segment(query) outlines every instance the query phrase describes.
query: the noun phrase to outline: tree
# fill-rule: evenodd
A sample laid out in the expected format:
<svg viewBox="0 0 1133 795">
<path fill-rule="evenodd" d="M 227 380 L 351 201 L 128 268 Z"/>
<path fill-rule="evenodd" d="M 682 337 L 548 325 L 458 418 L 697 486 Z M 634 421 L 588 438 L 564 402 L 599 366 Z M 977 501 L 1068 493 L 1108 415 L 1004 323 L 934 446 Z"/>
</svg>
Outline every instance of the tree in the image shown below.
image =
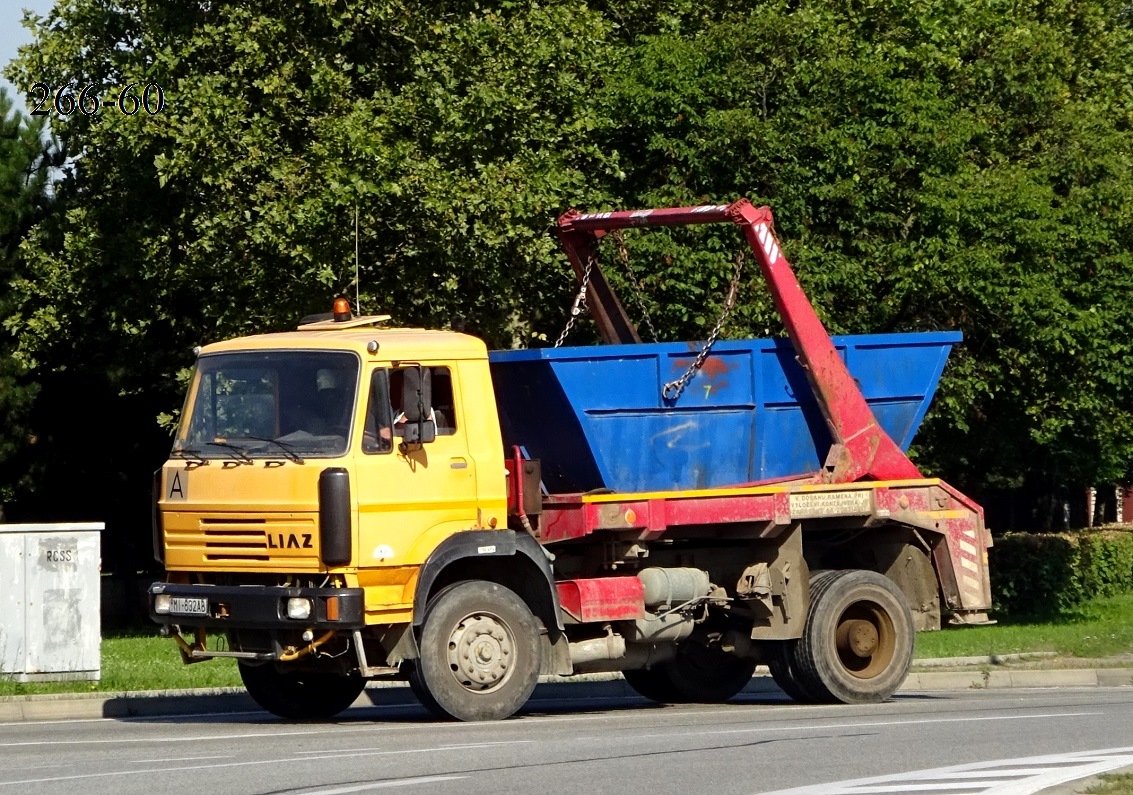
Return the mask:
<svg viewBox="0 0 1133 795">
<path fill-rule="evenodd" d="M 18 248 L 28 231 L 45 217 L 51 206 L 50 186 L 52 170 L 62 164 L 63 156 L 47 132 L 44 120 L 33 120 L 21 115 L 4 89 L 0 88 L 0 283 L 7 283 L 22 274 Z M 4 331 L 0 331 L 0 517 L 3 504 L 12 500 L 21 486 L 26 488 L 30 475 L 27 448 L 34 437 L 28 425 L 28 413 L 37 391 L 36 384 L 27 382 L 25 372 L 13 355 L 15 341 Z M 0 318 L 7 317 L 15 303 L 13 295 L 0 292 Z"/>
<path fill-rule="evenodd" d="M 291 3 L 211 3 L 186 13 L 182 4 L 167 13 L 123 4 L 110 11 L 85 0 L 71 0 L 52 11 L 53 26 L 40 28 L 38 46 L 18 63 L 16 76 L 56 85 L 101 85 L 105 96 L 116 96 L 127 80 L 164 87 L 167 107 L 159 114 L 75 113 L 60 121 L 61 133 L 82 153 L 72 185 L 83 196 L 69 225 L 72 249 L 51 251 L 42 274 L 77 287 L 75 305 L 28 313 L 24 336 L 29 357 L 46 354 L 64 316 L 81 318 L 87 307 L 116 306 L 110 332 L 134 361 L 196 343 L 255 329 L 289 326 L 305 310 L 323 309 L 336 292 L 353 292 L 354 215 L 359 211 L 363 306 L 391 311 L 399 321 L 445 323 L 453 313 L 473 317 L 483 333 L 506 342 L 519 300 L 546 293 L 541 271 L 554 257 L 545 226 L 572 201 L 594 200 L 593 176 L 613 171 L 617 164 L 589 143 L 602 123 L 585 104 L 607 66 L 601 38 L 609 26 L 596 14 L 561 5 L 504 14 L 457 2 L 426 15 L 417 4 L 312 4 L 296 16 Z M 567 269 L 557 261 L 559 294 L 567 284 Z"/>
</svg>

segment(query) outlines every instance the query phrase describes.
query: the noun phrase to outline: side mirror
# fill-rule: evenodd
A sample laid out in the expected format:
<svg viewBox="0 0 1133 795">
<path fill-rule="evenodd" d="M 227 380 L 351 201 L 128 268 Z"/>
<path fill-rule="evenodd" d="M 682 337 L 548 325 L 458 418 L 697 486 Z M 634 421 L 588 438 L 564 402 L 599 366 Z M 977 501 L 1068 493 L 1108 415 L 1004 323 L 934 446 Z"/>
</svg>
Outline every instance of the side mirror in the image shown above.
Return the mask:
<svg viewBox="0 0 1133 795">
<path fill-rule="evenodd" d="M 402 451 L 409 445 L 429 443 L 436 439 L 436 426 L 432 413 L 431 370 L 419 365 L 403 369 L 402 412 L 405 417 L 401 446 Z"/>
<path fill-rule="evenodd" d="M 420 444 L 433 442 L 436 437 L 436 428 L 434 420 L 424 420 L 412 423 L 406 423 L 402 434 L 402 444 Z"/>
<path fill-rule="evenodd" d="M 431 370 L 418 365 L 404 369 L 401 407 L 407 424 L 419 422 L 428 418 L 431 410 Z"/>
</svg>

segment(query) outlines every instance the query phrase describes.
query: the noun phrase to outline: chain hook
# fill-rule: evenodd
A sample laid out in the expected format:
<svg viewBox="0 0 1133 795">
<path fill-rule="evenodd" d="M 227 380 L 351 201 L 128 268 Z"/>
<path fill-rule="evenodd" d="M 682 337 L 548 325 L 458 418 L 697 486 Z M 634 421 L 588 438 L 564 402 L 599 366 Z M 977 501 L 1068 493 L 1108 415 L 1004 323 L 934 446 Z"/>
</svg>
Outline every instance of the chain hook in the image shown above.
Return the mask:
<svg viewBox="0 0 1133 795">
<path fill-rule="evenodd" d="M 570 315 L 564 328 L 552 347 L 557 348 L 561 346 L 570 332 L 577 318 L 588 311 L 587 301 L 588 287 L 595 262 L 594 257 L 589 256 L 585 267 L 580 289 L 576 296 L 570 311 Z"/>
</svg>

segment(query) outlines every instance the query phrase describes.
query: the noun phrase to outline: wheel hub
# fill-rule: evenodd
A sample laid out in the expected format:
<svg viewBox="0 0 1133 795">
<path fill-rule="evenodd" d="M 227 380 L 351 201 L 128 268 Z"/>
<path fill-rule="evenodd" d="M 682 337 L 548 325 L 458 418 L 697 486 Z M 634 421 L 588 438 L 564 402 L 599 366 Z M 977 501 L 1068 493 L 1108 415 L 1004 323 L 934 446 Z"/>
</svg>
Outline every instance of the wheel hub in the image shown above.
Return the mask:
<svg viewBox="0 0 1133 795">
<path fill-rule="evenodd" d="M 448 660 L 454 676 L 467 689 L 479 692 L 489 691 L 501 686 L 511 673 L 514 648 L 513 641 L 505 626 L 493 616 L 479 613 L 468 616 L 460 622 L 451 633 L 448 645 Z"/>
<path fill-rule="evenodd" d="M 861 659 L 870 657 L 877 651 L 879 636 L 877 629 L 871 622 L 862 620 L 846 622 L 846 640 L 849 650 Z"/>
<path fill-rule="evenodd" d="M 896 636 L 891 619 L 874 603 L 862 601 L 852 606 L 841 616 L 837 625 L 835 638 L 838 657 L 847 673 L 859 678 L 866 679 L 876 676 L 883 672 L 893 659 L 896 647 Z"/>
</svg>

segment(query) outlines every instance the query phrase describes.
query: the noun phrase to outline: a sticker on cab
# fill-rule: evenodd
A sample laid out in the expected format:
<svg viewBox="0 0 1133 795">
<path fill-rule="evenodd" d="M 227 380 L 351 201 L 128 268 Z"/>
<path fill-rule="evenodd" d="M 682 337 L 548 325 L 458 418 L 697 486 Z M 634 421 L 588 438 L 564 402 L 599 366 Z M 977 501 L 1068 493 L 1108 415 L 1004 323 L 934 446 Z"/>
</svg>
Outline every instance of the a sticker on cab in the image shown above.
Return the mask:
<svg viewBox="0 0 1133 795">
<path fill-rule="evenodd" d="M 165 499 L 171 501 L 182 501 L 187 500 L 188 471 L 174 470 L 170 473 L 167 469 L 166 475 L 167 485 L 165 491 Z"/>
</svg>

